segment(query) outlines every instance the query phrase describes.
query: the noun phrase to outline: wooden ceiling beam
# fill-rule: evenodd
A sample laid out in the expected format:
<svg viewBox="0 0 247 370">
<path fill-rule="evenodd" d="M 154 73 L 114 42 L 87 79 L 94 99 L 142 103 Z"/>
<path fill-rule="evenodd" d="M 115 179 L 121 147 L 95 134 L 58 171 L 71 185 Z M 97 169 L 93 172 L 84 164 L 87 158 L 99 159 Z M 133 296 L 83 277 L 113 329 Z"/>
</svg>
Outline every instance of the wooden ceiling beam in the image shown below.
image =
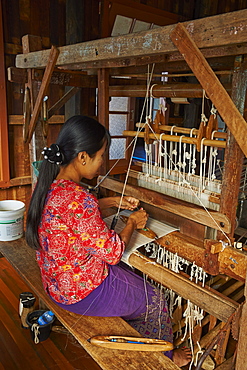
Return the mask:
<svg viewBox="0 0 247 370">
<path fill-rule="evenodd" d="M 87 72 L 61 70 L 55 69 L 51 77 L 50 84 L 66 86 L 89 87 L 93 88 L 97 87 L 97 77 L 93 75 L 87 75 Z M 10 67 L 7 69 L 8 73 L 8 81 L 12 82 L 24 84 L 26 83 L 28 79 L 27 71 L 28 70 L 14 67 Z M 38 81 L 42 81 L 44 73 L 44 69 L 36 69 L 32 71 L 32 76 L 33 80 Z"/>
<path fill-rule="evenodd" d="M 159 71 L 171 71 L 188 70 L 188 66 L 179 52 L 175 51 L 168 54 L 161 54 L 153 56 L 145 56 L 128 58 L 116 60 L 99 61 L 95 61 L 92 63 L 84 62 L 86 63 L 78 63 L 65 66 L 67 69 L 76 70 L 91 70 L 103 67 L 110 68 L 110 75 L 120 75 L 127 72 L 138 73 L 142 73 L 147 70 L 146 65 L 155 63 L 155 69 Z M 233 56 L 247 54 L 247 43 L 245 44 L 230 45 L 226 46 L 206 49 L 200 49 L 206 59 L 208 59 L 210 64 L 212 64 L 212 68 L 222 69 L 233 65 Z"/>
<path fill-rule="evenodd" d="M 188 65 L 184 60 L 168 62 L 168 58 L 166 62 L 159 63 L 155 63 L 154 74 L 165 72 L 171 73 L 175 72 L 180 73 L 191 71 Z M 215 57 L 207 59 L 212 69 L 216 71 L 221 70 L 229 70 L 233 69 L 234 64 L 235 56 L 227 56 L 223 57 Z M 131 66 L 111 68 L 109 70 L 110 75 L 117 76 L 128 76 L 128 74 L 132 74 L 136 73 L 141 74 L 147 73 L 148 71 L 147 65 L 134 65 L 136 66 Z"/>
<path fill-rule="evenodd" d="M 153 57 L 171 53 L 176 51 L 176 48 L 169 36 L 177 25 L 169 25 L 146 31 L 102 39 L 94 40 L 73 45 L 64 46 L 59 48 L 60 53 L 57 62 L 57 66 L 63 66 L 85 62 L 94 67 L 94 63 L 103 62 L 107 65 L 108 61 L 117 59 L 124 60 L 131 58 L 131 63 L 135 64 L 135 58 L 148 56 Z M 243 9 L 235 12 L 223 14 L 201 19 L 186 22 L 182 23 L 200 49 L 207 48 L 246 44 L 247 36 L 247 28 L 242 25 L 246 23 L 247 15 L 247 9 Z M 50 50 L 41 50 L 41 51 L 25 54 L 19 54 L 16 58 L 16 66 L 20 68 L 45 68 L 48 61 Z"/>
<path fill-rule="evenodd" d="M 152 90 L 152 96 L 156 98 L 165 97 L 176 98 L 174 97 L 195 98 L 201 98 L 203 95 L 203 87 L 199 84 L 192 84 L 188 83 L 178 84 L 167 84 L 167 83 L 163 85 L 159 84 L 154 84 L 151 86 Z M 142 85 L 118 86 L 110 86 L 110 97 L 145 97 L 147 93 L 147 85 Z M 230 84 L 225 85 L 227 91 L 230 91 Z"/>
</svg>

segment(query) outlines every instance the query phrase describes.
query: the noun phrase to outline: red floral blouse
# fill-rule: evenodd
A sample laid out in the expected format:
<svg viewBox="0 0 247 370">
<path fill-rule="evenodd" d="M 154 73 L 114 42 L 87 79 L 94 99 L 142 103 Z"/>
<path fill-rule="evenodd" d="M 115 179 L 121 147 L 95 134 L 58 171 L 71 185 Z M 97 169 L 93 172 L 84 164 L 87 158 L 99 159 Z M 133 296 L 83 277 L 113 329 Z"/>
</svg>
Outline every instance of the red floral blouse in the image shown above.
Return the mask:
<svg viewBox="0 0 247 370">
<path fill-rule="evenodd" d="M 77 302 L 84 298 L 97 287 L 101 284 L 108 274 L 108 264 L 113 265 L 118 263 L 122 256 L 125 246 L 118 235 L 114 231 L 109 229 L 103 220 L 100 212 L 97 200 L 93 195 L 87 192 L 84 188 L 69 180 L 55 180 L 52 184 L 47 196 L 46 203 L 43 212 L 41 223 L 39 227 L 39 237 L 41 249 L 37 251 L 37 261 L 40 267 L 43 284 L 45 289 L 55 301 L 65 304 L 72 304 Z"/>
</svg>

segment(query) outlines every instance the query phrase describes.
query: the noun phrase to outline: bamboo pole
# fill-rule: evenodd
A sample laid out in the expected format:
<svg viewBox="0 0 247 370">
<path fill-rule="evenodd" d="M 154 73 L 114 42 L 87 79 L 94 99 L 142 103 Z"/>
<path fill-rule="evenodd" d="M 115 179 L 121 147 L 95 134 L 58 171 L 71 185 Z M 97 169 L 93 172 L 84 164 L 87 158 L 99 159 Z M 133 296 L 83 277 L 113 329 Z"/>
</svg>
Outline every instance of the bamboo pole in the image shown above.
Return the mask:
<svg viewBox="0 0 247 370">
<path fill-rule="evenodd" d="M 175 142 L 180 142 L 190 144 L 197 144 L 197 138 L 187 137 L 186 136 L 180 137 L 181 136 L 163 134 L 149 133 L 148 135 L 149 139 L 156 140 L 161 140 Z M 203 145 L 212 147 L 225 148 L 226 146 L 226 142 L 221 140 L 216 140 L 204 139 L 202 142 Z M 144 132 L 140 132 L 124 130 L 123 132 L 123 136 L 134 137 L 138 134 L 138 137 L 144 138 L 145 133 Z"/>
<path fill-rule="evenodd" d="M 186 134 L 190 135 L 191 133 L 195 136 L 197 136 L 199 131 L 199 130 L 194 128 L 176 127 L 169 125 L 159 125 L 159 128 L 160 130 L 170 132 L 172 129 L 173 133 L 176 133 Z M 227 133 L 218 131 L 214 133 L 214 138 L 226 139 L 227 137 Z M 136 123 L 136 127 L 141 128 L 145 126 L 147 124 L 145 123 L 138 123 L 140 122 Z"/>
</svg>

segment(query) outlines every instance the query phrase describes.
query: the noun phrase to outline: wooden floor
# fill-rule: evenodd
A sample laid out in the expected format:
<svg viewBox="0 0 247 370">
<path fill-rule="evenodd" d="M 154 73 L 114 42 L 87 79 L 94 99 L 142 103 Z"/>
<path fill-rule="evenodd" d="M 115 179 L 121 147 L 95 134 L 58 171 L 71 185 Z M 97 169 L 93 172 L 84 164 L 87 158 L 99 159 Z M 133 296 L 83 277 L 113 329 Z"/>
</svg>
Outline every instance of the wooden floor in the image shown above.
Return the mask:
<svg viewBox="0 0 247 370">
<path fill-rule="evenodd" d="M 19 293 L 31 290 L 28 287 L 20 278 L 17 272 L 11 266 L 3 256 L 0 259 L 0 369 L 9 370 L 24 369 L 35 370 L 40 369 L 87 370 L 102 370 L 95 362 L 71 335 L 63 334 L 55 332 L 51 332 L 50 336 L 46 341 L 36 344 L 32 341 L 30 330 L 22 328 L 18 311 L 19 305 Z"/>
</svg>

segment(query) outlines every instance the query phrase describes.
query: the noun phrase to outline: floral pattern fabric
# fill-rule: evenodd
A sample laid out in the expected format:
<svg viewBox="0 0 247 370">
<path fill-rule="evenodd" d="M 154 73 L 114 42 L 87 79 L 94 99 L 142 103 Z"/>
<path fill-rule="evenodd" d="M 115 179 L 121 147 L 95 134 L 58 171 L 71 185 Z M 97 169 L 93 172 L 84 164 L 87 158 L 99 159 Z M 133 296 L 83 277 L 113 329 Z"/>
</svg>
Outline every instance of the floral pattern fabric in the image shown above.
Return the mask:
<svg viewBox="0 0 247 370">
<path fill-rule="evenodd" d="M 37 260 L 41 271 L 42 281 L 45 289 L 55 301 L 65 304 L 72 304 L 77 302 L 84 298 L 104 281 L 108 274 L 108 264 L 113 265 L 117 264 L 121 259 L 125 246 L 118 235 L 114 231 L 109 229 L 102 218 L 96 198 L 82 187 L 72 181 L 66 180 L 55 180 L 52 185 L 48 193 L 39 228 L 39 238 L 41 249 L 37 251 Z"/>
</svg>

